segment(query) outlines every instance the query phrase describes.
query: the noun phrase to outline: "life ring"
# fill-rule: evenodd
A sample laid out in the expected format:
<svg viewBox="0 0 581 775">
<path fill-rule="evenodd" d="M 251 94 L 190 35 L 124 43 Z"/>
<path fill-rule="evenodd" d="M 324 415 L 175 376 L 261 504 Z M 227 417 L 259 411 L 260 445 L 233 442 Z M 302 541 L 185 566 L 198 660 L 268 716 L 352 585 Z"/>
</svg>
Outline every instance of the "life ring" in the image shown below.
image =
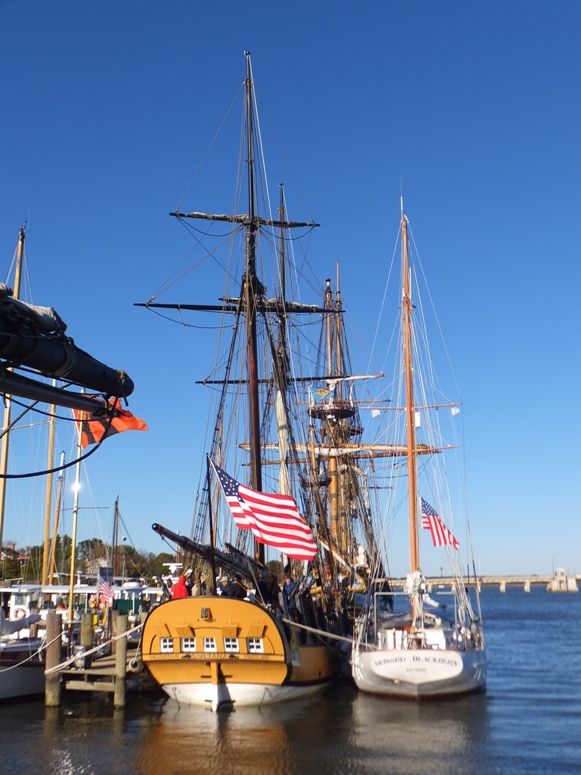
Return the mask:
<svg viewBox="0 0 581 775">
<path fill-rule="evenodd" d="M 26 611 L 24 608 L 20 607 L 14 610 L 14 617 L 17 619 L 22 619 L 26 617 Z"/>
</svg>

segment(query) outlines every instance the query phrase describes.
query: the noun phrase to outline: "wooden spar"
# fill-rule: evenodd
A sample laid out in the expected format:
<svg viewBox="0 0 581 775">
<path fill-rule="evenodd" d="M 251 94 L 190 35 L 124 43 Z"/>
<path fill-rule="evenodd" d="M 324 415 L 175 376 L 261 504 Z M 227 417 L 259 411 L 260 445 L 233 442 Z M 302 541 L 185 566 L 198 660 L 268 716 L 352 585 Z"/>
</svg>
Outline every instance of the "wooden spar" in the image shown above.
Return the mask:
<svg viewBox="0 0 581 775">
<path fill-rule="evenodd" d="M 5 394 L 5 403 L 3 423 L 4 435 L 3 433 L 0 456 L 0 552 L 3 544 L 3 534 L 5 511 L 7 474 L 8 470 L 8 460 L 10 436 L 11 412 L 11 402 L 10 395 Z M 24 254 L 25 232 L 26 227 L 24 224 L 20 229 L 17 248 L 14 287 L 13 292 L 13 298 L 18 299 L 20 294 L 22 260 Z"/>
<path fill-rule="evenodd" d="M 339 545 L 339 506 L 338 502 L 339 496 L 338 467 L 337 458 L 329 459 L 328 471 L 330 480 L 329 487 L 330 529 L 332 544 L 331 549 L 338 549 Z M 326 349 L 327 370 L 329 374 L 336 373 L 340 373 L 339 369 L 334 367 L 333 358 L 333 342 L 332 327 L 333 317 L 332 313 L 333 307 L 331 285 L 331 280 L 327 277 L 326 284 L 324 306 L 328 311 L 325 317 L 325 327 Z"/>
<path fill-rule="evenodd" d="M 339 550 L 344 558 L 349 554 L 349 545 L 348 541 L 349 531 L 347 512 L 347 476 L 344 467 L 342 466 L 337 470 L 339 488 L 338 495 L 339 523 Z M 340 276 L 339 262 L 336 264 L 336 278 L 335 301 L 333 308 L 334 336 L 335 340 L 334 354 L 335 358 L 335 370 L 344 374 L 344 367 L 343 338 L 341 329 L 342 325 L 342 318 L 336 312 L 341 309 Z M 341 379 L 337 384 L 339 402 L 343 404 L 345 383 Z M 345 440 L 345 431 L 342 426 L 340 439 L 341 445 Z"/>
<path fill-rule="evenodd" d="M 246 225 L 246 271 L 244 281 L 244 296 L 246 303 L 247 361 L 249 388 L 249 432 L 251 463 L 251 482 L 253 490 L 262 491 L 262 480 L 260 434 L 259 385 L 258 376 L 258 357 L 255 298 L 260 295 L 260 284 L 256 275 L 256 232 L 258 228 L 255 218 L 255 185 L 252 88 L 252 78 L 249 52 L 246 52 L 246 78 L 245 82 L 246 96 L 247 130 L 248 196 L 248 221 Z M 255 558 L 261 563 L 264 559 L 264 546 L 255 541 Z"/>
<path fill-rule="evenodd" d="M 72 521 L 71 551 L 68 614 L 69 628 L 71 628 L 70 634 L 72 637 L 73 617 L 74 591 L 76 566 L 77 532 L 79 504 L 80 476 L 81 468 L 82 446 L 82 429 L 83 415 L 77 423 L 78 427 L 77 446 L 77 459 L 75 467 L 74 499 Z"/>
<path fill-rule="evenodd" d="M 47 468 L 49 472 L 47 476 L 45 502 L 45 518 L 42 569 L 42 584 L 46 585 L 49 583 L 48 576 L 49 544 L 50 534 L 50 523 L 52 504 L 52 496 L 53 474 L 51 472 L 53 466 L 54 452 L 55 426 L 56 405 L 52 404 L 50 408 L 48 453 Z"/>
<path fill-rule="evenodd" d="M 412 345 L 411 319 L 413 306 L 411 296 L 407 218 L 402 210 L 402 258 L 403 292 L 402 303 L 403 317 L 405 386 L 406 402 L 407 456 L 409 495 L 410 550 L 411 569 L 412 573 L 420 569 L 417 506 L 417 472 L 415 418 L 413 388 Z"/>
<path fill-rule="evenodd" d="M 64 480 L 65 451 L 62 451 L 60 461 L 60 471 L 58 480 L 56 504 L 55 505 L 55 514 L 53 528 L 53 534 L 51 542 L 49 568 L 48 577 L 51 585 L 54 577 L 56 562 L 56 547 L 58 535 L 59 523 L 62 500 L 62 492 Z"/>
<path fill-rule="evenodd" d="M 111 565 L 113 573 L 113 578 L 118 575 L 118 554 L 119 532 L 119 520 L 120 516 L 119 509 L 119 496 L 116 497 L 114 504 L 114 510 L 113 531 L 111 553 Z"/>
</svg>

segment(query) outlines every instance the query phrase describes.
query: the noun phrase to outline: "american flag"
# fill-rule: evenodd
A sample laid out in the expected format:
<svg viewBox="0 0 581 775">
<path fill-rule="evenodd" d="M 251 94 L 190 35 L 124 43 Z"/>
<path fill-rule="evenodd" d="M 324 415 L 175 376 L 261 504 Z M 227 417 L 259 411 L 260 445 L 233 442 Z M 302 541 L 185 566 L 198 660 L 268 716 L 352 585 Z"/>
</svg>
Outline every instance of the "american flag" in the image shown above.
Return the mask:
<svg viewBox="0 0 581 775">
<path fill-rule="evenodd" d="M 114 592 L 112 587 L 105 580 L 101 580 L 99 587 L 99 596 L 103 596 L 105 602 L 109 605 L 111 605 L 114 598 Z"/>
<path fill-rule="evenodd" d="M 312 560 L 318 550 L 311 532 L 299 512 L 296 502 L 292 496 L 277 494 L 269 494 L 253 490 L 238 482 L 225 471 L 212 462 L 236 524 L 240 528 L 252 530 L 257 541 L 274 547 L 295 560 Z"/>
<path fill-rule="evenodd" d="M 459 550 L 459 543 L 443 522 L 434 509 L 428 502 L 421 498 L 422 524 L 423 529 L 430 530 L 434 546 L 439 546 L 450 545 Z"/>
</svg>

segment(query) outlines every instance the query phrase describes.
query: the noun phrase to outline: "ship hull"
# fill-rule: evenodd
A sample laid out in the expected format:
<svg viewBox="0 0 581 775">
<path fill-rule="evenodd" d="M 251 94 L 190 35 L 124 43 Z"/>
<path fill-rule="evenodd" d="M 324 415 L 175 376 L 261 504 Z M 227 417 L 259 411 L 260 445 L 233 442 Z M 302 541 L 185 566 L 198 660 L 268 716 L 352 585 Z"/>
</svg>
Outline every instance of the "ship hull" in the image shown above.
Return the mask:
<svg viewBox="0 0 581 775">
<path fill-rule="evenodd" d="M 335 651 L 318 637 L 303 633 L 300 628 L 286 626 L 269 611 L 252 602 L 218 597 L 192 597 L 168 602 L 153 610 L 144 624 L 142 646 L 143 660 L 153 677 L 169 696 L 185 704 L 206 706 L 216 710 L 226 707 L 254 706 L 307 697 L 323 690 L 339 673 L 340 661 Z"/>
<path fill-rule="evenodd" d="M 29 662 L 23 662 L 27 655 L 12 655 L 3 648 L 0 654 L 0 701 L 5 701 L 43 694 L 45 690 L 45 665 L 39 661 Z"/>
<path fill-rule="evenodd" d="M 485 690 L 486 684 L 486 653 L 482 650 L 465 651 L 418 649 L 391 649 L 365 650 L 355 647 L 352 657 L 352 671 L 355 682 L 360 690 L 375 694 L 419 699 L 424 698 L 456 695 Z"/>
</svg>

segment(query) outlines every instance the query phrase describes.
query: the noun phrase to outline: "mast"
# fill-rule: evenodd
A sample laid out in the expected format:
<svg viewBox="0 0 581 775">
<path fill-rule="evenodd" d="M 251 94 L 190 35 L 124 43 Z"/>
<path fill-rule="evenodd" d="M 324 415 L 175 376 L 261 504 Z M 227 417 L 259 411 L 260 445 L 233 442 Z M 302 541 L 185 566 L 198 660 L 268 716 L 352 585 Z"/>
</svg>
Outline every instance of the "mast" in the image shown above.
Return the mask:
<svg viewBox="0 0 581 775">
<path fill-rule="evenodd" d="M 49 546 L 50 534 L 50 522 L 52 503 L 52 493 L 53 477 L 52 473 L 48 473 L 47 478 L 45 500 L 45 518 L 42 569 L 42 584 L 45 585 L 53 582 L 48 579 Z M 53 466 L 54 453 L 55 425 L 56 405 L 52 404 L 50 408 L 49 429 L 49 436 L 47 470 L 50 472 Z"/>
<path fill-rule="evenodd" d="M 417 468 L 415 418 L 413 388 L 412 342 L 411 320 L 413 306 L 411 296 L 411 289 L 408 244 L 407 217 L 402 209 L 401 223 L 402 237 L 402 257 L 403 291 L 402 301 L 403 319 L 403 333 L 406 409 L 407 459 L 409 494 L 410 551 L 411 569 L 412 573 L 420 569 L 419 550 L 417 496 Z"/>
<path fill-rule="evenodd" d="M 119 496 L 116 497 L 114 504 L 114 510 L 113 531 L 111 552 L 110 565 L 111 565 L 114 579 L 118 574 L 118 551 L 119 521 L 120 514 L 119 513 Z"/>
<path fill-rule="evenodd" d="M 5 394 L 5 404 L 3 422 L 3 432 L 0 456 L 0 553 L 3 545 L 3 532 L 5 512 L 6 488 L 7 481 L 6 476 L 8 469 L 8 459 L 10 435 L 11 413 L 11 395 Z M 13 299 L 18 299 L 20 294 L 22 261 L 24 254 L 24 248 L 26 224 L 23 224 L 20 229 L 17 248 L 16 262 L 13 295 Z"/>
<path fill-rule="evenodd" d="M 68 612 L 69 628 L 72 629 L 73 623 L 74 590 L 76 566 L 77 535 L 79 504 L 80 479 L 81 473 L 82 443 L 82 427 L 83 419 L 82 415 L 78 422 L 77 449 L 77 459 L 75 467 L 74 497 L 72 521 L 71 553 L 70 566 L 69 597 Z"/>
<path fill-rule="evenodd" d="M 258 358 L 256 319 L 256 298 L 262 295 L 262 287 L 256 275 L 256 232 L 259 227 L 255 213 L 256 208 L 255 203 L 256 197 L 255 184 L 252 89 L 252 77 L 249 51 L 245 52 L 246 60 L 246 78 L 245 83 L 247 130 L 248 200 L 248 219 L 245 227 L 246 235 L 246 268 L 243 287 L 246 310 L 246 319 L 249 397 L 249 435 L 251 462 L 251 484 L 253 489 L 262 491 L 262 474 L 261 463 Z M 255 554 L 258 560 L 263 560 L 264 548 L 258 543 L 255 547 Z"/>
<path fill-rule="evenodd" d="M 235 224 L 244 230 L 244 268 L 239 298 L 222 297 L 219 305 L 201 304 L 157 304 L 152 297 L 146 304 L 135 304 L 143 307 L 227 313 L 245 317 L 245 328 L 236 324 L 230 356 L 234 353 L 235 336 L 239 333 L 246 336 L 244 351 L 246 358 L 246 379 L 229 382 L 229 369 L 225 379 L 215 382 L 223 385 L 225 391 L 228 384 L 246 384 L 248 389 L 248 444 L 243 445 L 250 453 L 250 487 L 260 492 L 263 488 L 262 463 L 260 385 L 273 382 L 273 374 L 259 376 L 259 319 L 271 314 L 279 317 L 279 340 L 273 351 L 274 359 L 274 380 L 284 397 L 289 381 L 288 356 L 285 326 L 288 314 L 322 314 L 328 311 L 318 305 L 308 305 L 286 300 L 286 290 L 284 246 L 284 230 L 300 228 L 311 229 L 319 225 L 313 221 L 297 222 L 287 221 L 282 191 L 278 219 L 261 217 L 259 210 L 259 177 L 256 170 L 259 148 L 250 52 L 245 52 L 246 68 L 244 87 L 244 115 L 246 136 L 243 147 L 246 153 L 248 206 L 245 213 L 223 214 L 196 212 L 173 212 L 169 214 L 180 219 L 198 219 Z M 257 274 L 257 241 L 262 227 L 273 227 L 280 230 L 281 249 L 280 254 L 280 298 L 265 299 L 266 291 Z M 255 558 L 261 562 L 264 558 L 264 545 L 255 542 Z M 285 412 L 280 411 L 281 425 L 286 424 Z M 203 384 L 214 384 L 209 380 L 204 380 Z M 219 415 L 215 433 L 221 420 Z"/>
<path fill-rule="evenodd" d="M 51 539 L 50 558 L 49 569 L 48 574 L 51 585 L 54 577 L 56 562 L 56 550 L 58 535 L 59 523 L 62 499 L 62 493 L 64 477 L 65 452 L 62 450 L 60 460 L 60 471 L 58 479 L 57 495 L 56 499 L 54 523 L 52 541 Z"/>
<path fill-rule="evenodd" d="M 280 184 L 279 216 L 281 223 L 279 234 L 279 309 L 277 315 L 278 325 L 277 329 L 278 337 L 274 355 L 274 375 L 276 387 L 275 410 L 280 457 L 279 488 L 280 493 L 290 495 L 291 491 L 287 460 L 289 440 L 289 425 L 287 411 L 287 395 L 289 376 L 289 360 L 287 346 L 286 290 L 286 265 L 284 224 L 286 213 L 283 184 Z"/>
</svg>

